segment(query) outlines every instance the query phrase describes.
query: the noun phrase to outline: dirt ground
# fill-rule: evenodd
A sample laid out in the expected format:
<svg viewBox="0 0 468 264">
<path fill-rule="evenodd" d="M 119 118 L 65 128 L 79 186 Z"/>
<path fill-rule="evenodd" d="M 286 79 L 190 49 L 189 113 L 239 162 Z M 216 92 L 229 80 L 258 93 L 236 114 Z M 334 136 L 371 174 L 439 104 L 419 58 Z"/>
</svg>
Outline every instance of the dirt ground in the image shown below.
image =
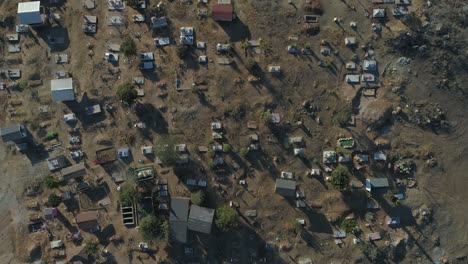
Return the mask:
<svg viewBox="0 0 468 264">
<path fill-rule="evenodd" d="M 300 257 L 310 257 L 317 263 L 337 263 L 370 262 L 349 235 L 341 246 L 335 245 L 332 233 L 340 228 L 337 221 L 353 211 L 364 234 L 379 230 L 385 237 L 375 245 L 386 252 L 394 231 L 383 224 L 387 215 L 402 215 L 402 232 L 411 237 L 402 259 L 385 258 L 394 263 L 431 263 L 446 255 L 450 260 L 467 254 L 466 191 L 466 130 L 468 126 L 465 95 L 461 88 L 467 79 L 466 70 L 450 67 L 449 88 L 435 88 L 443 71 L 435 69 L 431 59 L 466 62 L 466 47 L 456 51 L 441 48 L 437 41 L 429 41 L 430 55 L 402 54 L 389 47 L 388 42 L 411 29 L 402 22 L 391 17 L 390 5 L 386 5 L 389 18 L 382 29 L 381 38 L 371 31 L 372 20 L 365 16 L 376 6 L 367 0 L 321 1 L 324 13 L 320 18 L 320 34 L 310 36 L 303 34 L 303 1 L 235 0 L 236 21 L 229 24 L 219 24 L 210 19 L 197 19 L 197 3 L 185 4 L 178 0 L 164 3 L 170 23 L 169 30 L 154 33 L 146 23 L 136 24 L 130 20 L 136 11 L 128 7 L 122 13 L 127 19 L 127 27 L 118 28 L 106 26 L 106 19 L 110 14 L 105 3 L 100 0 L 94 10 L 85 10 L 80 1 L 69 1 L 58 7 L 51 7 L 52 13 L 60 15 L 55 25 L 68 39 L 65 48 L 53 49 L 46 43 L 47 28 L 21 35 L 21 53 L 8 54 L 3 47 L 0 57 L 0 68 L 21 68 L 23 81 L 42 79 L 42 86 L 20 90 L 0 91 L 0 123 L 24 122 L 38 143 L 49 144 L 43 140 L 47 131 L 56 131 L 63 145 L 46 154 L 18 153 L 8 143 L 0 145 L 0 212 L 7 217 L 0 218 L 0 238 L 26 243 L 1 243 L 0 252 L 4 263 L 17 263 L 49 258 L 47 237 L 27 234 L 28 216 L 33 212 L 25 207 L 31 201 L 38 201 L 43 209 L 51 189 L 28 199 L 24 193 L 25 188 L 49 175 L 45 158 L 63 154 L 74 163 L 66 150 L 69 126 L 62 121 L 63 114 L 73 112 L 77 115 L 88 172 L 85 181 L 106 185 L 111 203 L 101 211 L 104 230 L 101 237 L 84 233 L 85 241 L 96 238 L 116 263 L 153 263 L 160 260 L 169 263 L 219 263 L 223 260 L 233 263 L 252 263 L 253 256 L 266 256 L 268 263 L 295 263 Z M 126 175 L 129 166 L 155 165 L 159 179 L 167 180 L 171 197 L 190 196 L 191 190 L 184 184 L 187 178 L 208 180 L 208 207 L 214 208 L 232 201 L 239 203 L 241 229 L 227 233 L 214 229 L 211 235 L 190 234 L 188 246 L 196 248 L 193 257 L 183 256 L 183 246 L 158 243 L 151 244 L 154 254 L 141 254 L 133 250 L 141 239 L 137 229 L 123 227 L 121 220 L 115 183 L 111 176 Z M 364 218 L 366 193 L 354 190 L 350 196 L 339 192 L 323 179 L 306 176 L 311 168 L 322 167 L 322 151 L 336 148 L 337 137 L 353 136 L 359 149 L 373 150 L 376 137 L 390 139 L 392 148 L 389 153 L 422 152 L 422 146 L 430 145 L 431 153 L 437 160 L 437 167 L 427 167 L 427 155 L 415 155 L 417 187 L 405 190 L 407 198 L 399 205 L 392 204 L 389 195 L 378 197 L 382 208 L 376 212 L 373 224 L 368 228 Z M 415 102 L 440 104 L 450 125 L 449 132 L 431 131 L 394 116 L 378 130 L 368 130 L 367 117 L 379 106 L 404 107 Z M 360 98 L 357 91 L 343 84 L 346 63 L 356 54 L 363 59 L 365 51 L 360 48 L 365 43 L 373 46 L 379 66 L 377 97 Z M 174 170 L 160 167 L 153 158 L 141 155 L 140 146 L 155 144 L 161 136 L 169 133 L 176 142 L 188 144 L 191 163 L 189 167 Z M 108 44 L 119 44 L 124 36 L 133 37 L 140 52 L 154 51 L 156 67 L 155 72 L 143 72 L 138 69 L 136 57 L 126 60 L 122 54 L 118 65 L 107 63 L 103 58 Z M 208 170 L 208 155 L 197 153 L 196 146 L 211 144 L 210 124 L 220 120 L 224 126 L 225 143 L 229 143 L 234 150 L 225 156 L 227 173 L 219 174 Z M 451 43 L 466 43 L 467 29 L 446 23 L 453 9 L 436 0 L 428 10 L 424 2 L 415 0 L 410 8 L 421 20 L 438 21 L 451 29 Z M 122 106 L 115 97 L 116 86 L 140 76 L 145 77 L 145 96 L 137 99 L 146 111 L 139 117 L 134 111 Z M 275 180 L 282 170 L 295 172 L 299 187 L 306 195 L 307 209 L 298 209 L 293 202 L 274 193 Z M 67 71 L 73 78 L 78 101 L 66 104 L 51 102 L 49 83 L 58 70 Z M 178 58 L 175 44 L 180 26 L 194 26 L 197 40 L 207 42 L 207 51 L 193 49 L 184 61 Z M 107 147 L 98 143 L 99 139 L 110 139 L 115 148 L 131 147 L 132 158 L 103 166 L 94 163 L 96 150 Z M 371 164 L 361 171 L 353 171 L 352 180 L 364 181 L 366 177 L 395 177 L 383 164 Z M 305 159 L 294 158 L 292 152 L 283 142 L 286 136 L 303 136 L 305 143 Z M 332 119 L 348 104 L 357 120 L 356 127 L 339 128 Z M 215 49 L 216 43 L 230 43 L 235 47 L 230 55 L 234 62 L 230 65 L 218 65 L 215 59 L 220 56 Z M 267 45 L 260 53 L 245 56 L 241 42 L 246 39 L 266 39 Z M 424 204 L 433 210 L 433 221 L 425 226 L 416 225 L 412 213 Z M 244 158 L 238 154 L 252 133 L 258 134 L 261 150 Z M 86 37 L 81 29 L 84 14 L 99 16 L 98 32 Z M 260 114 L 267 109 L 280 114 L 283 124 L 272 129 L 260 122 Z M 0 1 L 1 16 L 11 19 L 16 17 L 16 1 Z M 260 79 L 258 84 L 249 83 L 246 62 L 252 58 L 259 64 L 256 74 Z M 50 225 L 56 239 L 66 240 L 67 225 L 55 219 Z M 112 106 L 113 110 L 90 117 L 85 114 L 84 107 L 96 104 Z M 286 47 L 291 44 L 310 47 L 312 54 L 295 56 L 287 53 Z M 160 49 L 154 48 L 153 37 L 171 36 L 171 45 Z M 54 56 L 59 53 L 68 53 L 70 64 L 54 64 Z M 306 226 L 300 233 L 290 225 L 297 218 L 306 219 Z M 327 57 L 320 54 L 321 40 L 326 41 L 333 52 Z M 77 254 L 83 247 L 67 241 L 67 254 Z M 276 77 L 267 72 L 269 65 L 280 65 L 283 73 Z M 358 42 L 354 50 L 344 45 L 344 37 L 356 37 Z M 301 105 L 307 100 L 316 110 L 312 116 L 304 112 Z M 122 235 L 125 242 L 114 244 L 107 240 L 114 234 Z M 205 53 L 210 61 L 205 67 L 197 63 L 197 57 Z M 14 23 L 0 28 L 0 35 L 14 32 Z M 143 120 L 149 128 L 144 132 L 138 131 L 133 125 Z M 192 83 L 204 80 L 200 93 L 192 92 Z M 173 83 L 177 75 L 181 79 L 182 91 L 176 91 Z M 255 131 L 247 128 L 247 121 L 256 121 L 260 126 Z M 411 57 L 411 63 L 402 65 L 396 61 L 403 56 Z M 393 93 L 392 88 L 405 81 L 402 93 Z M 257 218 L 245 217 L 245 211 L 257 209 Z M 274 244 L 282 250 L 265 250 L 265 244 Z M 44 244 L 41 255 L 32 249 L 38 244 Z M 77 210 L 63 214 L 70 222 Z M 334 67 L 319 67 L 319 61 L 332 63 Z M 216 183 L 216 177 L 228 178 L 223 185 Z M 59 193 L 68 190 L 68 185 L 51 191 Z M 48 113 L 38 113 L 40 106 L 48 106 Z M 157 82 L 167 82 L 167 87 L 163 89 L 157 87 Z M 238 184 L 239 178 L 246 178 L 246 187 Z M 40 122 L 47 122 L 46 129 L 37 128 Z M 358 22 L 355 30 L 348 25 L 351 21 Z M 341 17 L 341 23 L 333 23 L 333 17 Z M 92 199 L 86 199 L 87 207 L 92 207 Z M 287 40 L 297 34 L 298 41 Z M 295 125 L 297 121 L 303 121 L 302 128 Z M 62 203 L 58 210 L 66 211 Z"/>
</svg>

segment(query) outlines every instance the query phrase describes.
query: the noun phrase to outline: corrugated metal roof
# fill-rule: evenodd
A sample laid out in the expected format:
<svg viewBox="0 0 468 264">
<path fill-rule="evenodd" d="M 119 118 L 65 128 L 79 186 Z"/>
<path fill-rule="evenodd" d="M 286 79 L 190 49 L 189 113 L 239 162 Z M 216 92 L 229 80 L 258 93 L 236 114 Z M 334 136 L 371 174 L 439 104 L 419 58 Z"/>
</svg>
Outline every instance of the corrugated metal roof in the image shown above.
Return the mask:
<svg viewBox="0 0 468 264">
<path fill-rule="evenodd" d="M 66 78 L 64 79 L 57 79 L 51 80 L 51 91 L 53 100 L 57 102 L 58 101 L 71 101 L 75 99 L 75 97 L 73 87 L 73 83 L 72 78 Z"/>
<path fill-rule="evenodd" d="M 187 222 L 188 216 L 190 198 L 180 197 L 176 197 L 171 199 L 171 208 L 169 220 L 172 221 L 180 221 Z"/>
<path fill-rule="evenodd" d="M 213 209 L 192 205 L 190 211 L 190 213 L 188 221 L 188 228 L 191 230 L 208 234 L 210 233 L 215 211 Z"/>
<path fill-rule="evenodd" d="M 34 1 L 32 2 L 24 2 L 18 3 L 18 13 L 24 13 L 35 12 L 39 12 L 40 10 L 40 1 Z"/>
<path fill-rule="evenodd" d="M 6 142 L 10 141 L 14 141 L 25 138 L 25 135 L 22 133 L 27 133 L 24 130 L 23 126 L 19 124 L 15 124 L 0 128 L 0 135 L 3 141 Z"/>
<path fill-rule="evenodd" d="M 62 79 L 55 79 L 51 80 L 51 89 L 52 91 L 59 90 L 68 90 L 73 89 L 73 83 L 72 78 L 66 78 Z"/>
</svg>

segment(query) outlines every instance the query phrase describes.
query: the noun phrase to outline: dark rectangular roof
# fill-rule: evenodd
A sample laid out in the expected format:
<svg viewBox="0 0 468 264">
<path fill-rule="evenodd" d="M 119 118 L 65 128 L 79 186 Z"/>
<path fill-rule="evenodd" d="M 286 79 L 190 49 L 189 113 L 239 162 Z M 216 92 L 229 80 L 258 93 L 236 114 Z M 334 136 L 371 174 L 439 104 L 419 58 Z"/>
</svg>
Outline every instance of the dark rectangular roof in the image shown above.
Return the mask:
<svg viewBox="0 0 468 264">
<path fill-rule="evenodd" d="M 169 220 L 172 221 L 178 221 L 187 222 L 188 218 L 189 206 L 190 199 L 185 197 L 175 197 L 171 199 L 171 206 Z"/>
<path fill-rule="evenodd" d="M 64 168 L 61 171 L 61 173 L 64 179 L 67 180 L 80 177 L 85 175 L 87 173 L 86 168 L 84 163 L 79 163 L 72 166 Z"/>
<path fill-rule="evenodd" d="M 87 211 L 77 215 L 75 219 L 77 224 L 79 228 L 85 230 L 94 228 L 99 225 L 98 220 L 98 211 Z"/>
<path fill-rule="evenodd" d="M 24 132 L 24 128 L 22 125 L 18 124 L 13 124 L 8 126 L 0 128 L 0 135 L 3 141 L 5 142 L 9 141 L 13 141 L 18 140 L 24 138 L 24 135 L 20 132 Z"/>
<path fill-rule="evenodd" d="M 296 186 L 296 181 L 292 180 L 280 179 L 276 179 L 276 183 L 275 188 L 276 193 L 285 196 L 295 196 Z"/>
<path fill-rule="evenodd" d="M 215 210 L 213 209 L 192 205 L 190 211 L 188 222 L 188 227 L 190 230 L 204 233 L 208 234 L 211 232 L 211 228 L 214 216 Z"/>
<path fill-rule="evenodd" d="M 373 186 L 371 187 L 380 188 L 385 187 L 389 187 L 389 183 L 387 178 L 372 178 L 368 179 L 369 183 Z"/>
<path fill-rule="evenodd" d="M 170 238 L 172 241 L 176 241 L 182 243 L 186 243 L 187 241 L 187 222 L 175 221 L 171 221 L 169 230 Z"/>
</svg>

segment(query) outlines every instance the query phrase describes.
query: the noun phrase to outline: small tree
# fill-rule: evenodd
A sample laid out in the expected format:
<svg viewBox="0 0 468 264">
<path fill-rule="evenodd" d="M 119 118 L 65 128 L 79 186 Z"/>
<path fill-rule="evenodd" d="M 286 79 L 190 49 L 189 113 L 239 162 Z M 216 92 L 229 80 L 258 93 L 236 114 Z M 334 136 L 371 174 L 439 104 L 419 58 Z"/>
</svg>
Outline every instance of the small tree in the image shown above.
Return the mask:
<svg viewBox="0 0 468 264">
<path fill-rule="evenodd" d="M 223 150 L 226 154 L 227 153 L 231 152 L 232 148 L 230 144 L 225 143 L 224 145 L 223 143 Z"/>
<path fill-rule="evenodd" d="M 223 231 L 229 231 L 234 229 L 238 227 L 238 215 L 236 210 L 226 205 L 224 205 L 216 209 L 216 218 L 215 223 L 217 227 Z"/>
<path fill-rule="evenodd" d="M 132 84 L 127 82 L 128 83 L 121 84 L 117 89 L 117 97 L 122 101 L 128 105 L 129 105 L 133 104 L 135 100 L 136 100 L 138 95 Z"/>
<path fill-rule="evenodd" d="M 159 240 L 167 240 L 169 232 L 169 226 L 167 222 L 161 218 L 152 215 L 148 215 L 141 219 L 139 227 L 141 232 L 144 239 L 148 241 Z"/>
<path fill-rule="evenodd" d="M 207 156 L 212 159 L 213 158 L 214 158 L 216 154 L 214 150 L 210 148 L 207 152 Z"/>
<path fill-rule="evenodd" d="M 292 229 L 295 233 L 299 233 L 302 229 L 303 227 L 301 223 L 296 219 L 292 219 L 290 223 L 291 223 L 291 227 Z"/>
<path fill-rule="evenodd" d="M 239 151 L 239 155 L 244 158 L 247 157 L 248 153 L 249 153 L 248 148 L 244 147 L 242 147 Z"/>
<path fill-rule="evenodd" d="M 247 56 L 247 50 L 249 46 L 249 44 L 248 39 L 244 39 L 241 43 L 241 46 L 244 51 L 244 54 L 246 58 Z"/>
<path fill-rule="evenodd" d="M 336 168 L 332 173 L 331 182 L 334 187 L 342 191 L 346 189 L 349 183 L 350 177 L 350 173 L 347 167 L 343 165 L 339 164 Z"/>
<path fill-rule="evenodd" d="M 98 255 L 99 251 L 99 244 L 95 241 L 87 241 L 84 250 L 85 248 L 85 252 L 90 256 L 94 256 Z"/>
<path fill-rule="evenodd" d="M 358 230 L 359 228 L 359 227 L 356 220 L 352 219 L 345 219 L 341 224 L 342 228 L 348 233 L 352 233 Z"/>
<path fill-rule="evenodd" d="M 135 186 L 132 182 L 128 181 L 126 181 L 121 187 L 119 193 L 119 198 L 121 206 L 127 207 L 125 206 L 131 206 L 133 203 L 134 199 L 136 195 L 136 191 Z"/>
<path fill-rule="evenodd" d="M 155 155 L 160 159 L 162 163 L 166 165 L 171 166 L 175 165 L 176 162 L 178 158 L 178 155 L 175 149 L 175 145 L 172 139 L 168 136 L 163 136 L 163 137 L 159 139 L 156 143 L 155 151 Z"/>
<path fill-rule="evenodd" d="M 127 36 L 125 36 L 120 47 L 120 51 L 127 57 L 133 56 L 137 54 L 137 50 L 136 45 L 134 41 L 131 37 Z"/>
<path fill-rule="evenodd" d="M 17 89 L 21 92 L 25 90 L 28 86 L 28 85 L 27 81 L 24 80 L 20 81 L 17 85 Z"/>
<path fill-rule="evenodd" d="M 57 184 L 57 183 L 55 179 L 52 175 L 48 175 L 44 180 L 44 182 L 45 186 L 49 189 L 55 188 Z"/>
<path fill-rule="evenodd" d="M 178 46 L 177 45 L 176 50 L 177 54 L 180 59 L 182 59 L 186 57 L 188 52 L 188 47 L 186 45 L 182 45 L 182 44 Z"/>
<path fill-rule="evenodd" d="M 263 112 L 262 112 L 260 117 L 261 121 L 265 124 L 271 124 L 272 120 L 272 115 L 269 111 L 265 111 Z"/>
<path fill-rule="evenodd" d="M 205 195 L 204 191 L 200 190 L 191 194 L 191 202 L 196 205 L 202 205 L 205 199 Z"/>
<path fill-rule="evenodd" d="M 209 161 L 207 164 L 208 169 L 210 170 L 214 170 L 216 167 L 215 163 L 213 161 Z"/>
<path fill-rule="evenodd" d="M 61 197 L 55 194 L 56 193 L 51 193 L 48 198 L 48 203 L 53 207 L 57 207 L 62 201 Z"/>
</svg>

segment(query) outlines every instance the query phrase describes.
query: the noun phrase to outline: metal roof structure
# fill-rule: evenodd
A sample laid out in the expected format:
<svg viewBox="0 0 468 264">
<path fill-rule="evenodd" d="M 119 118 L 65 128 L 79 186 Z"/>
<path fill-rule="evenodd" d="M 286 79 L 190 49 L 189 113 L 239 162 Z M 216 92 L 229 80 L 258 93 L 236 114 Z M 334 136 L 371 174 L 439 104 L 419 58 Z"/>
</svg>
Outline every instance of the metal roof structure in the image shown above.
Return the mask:
<svg viewBox="0 0 468 264">
<path fill-rule="evenodd" d="M 38 24 L 43 22 L 42 19 L 40 12 L 40 1 L 35 1 L 31 2 L 24 2 L 18 3 L 18 15 L 20 22 L 20 24 L 24 24 L 28 25 L 33 24 Z"/>
<path fill-rule="evenodd" d="M 51 80 L 51 92 L 53 100 L 57 102 L 60 101 L 70 101 L 75 100 L 75 97 L 73 87 L 73 82 L 72 78 L 65 78 L 63 79 L 55 79 Z"/>
<path fill-rule="evenodd" d="M 5 142 L 12 141 L 16 141 L 24 138 L 28 135 L 27 134 L 24 127 L 22 125 L 18 124 L 13 124 L 8 126 L 0 128 L 0 135 L 3 141 Z"/>
<path fill-rule="evenodd" d="M 211 15 L 212 19 L 218 21 L 232 21 L 234 17 L 233 13 L 233 9 L 232 5 L 228 4 L 216 4 L 212 6 Z"/>
<path fill-rule="evenodd" d="M 295 196 L 296 186 L 296 181 L 292 180 L 282 179 L 276 179 L 275 190 L 276 193 L 286 197 L 293 197 Z"/>
<path fill-rule="evenodd" d="M 183 197 L 175 197 L 171 199 L 171 206 L 169 218 L 170 228 L 170 235 L 171 239 L 182 243 L 186 243 L 187 239 L 187 226 L 189 207 L 190 199 Z"/>
<path fill-rule="evenodd" d="M 215 211 L 214 209 L 207 208 L 195 205 L 191 205 L 190 212 L 188 220 L 188 229 L 190 230 L 208 234 L 211 232 L 211 229 Z"/>
</svg>

